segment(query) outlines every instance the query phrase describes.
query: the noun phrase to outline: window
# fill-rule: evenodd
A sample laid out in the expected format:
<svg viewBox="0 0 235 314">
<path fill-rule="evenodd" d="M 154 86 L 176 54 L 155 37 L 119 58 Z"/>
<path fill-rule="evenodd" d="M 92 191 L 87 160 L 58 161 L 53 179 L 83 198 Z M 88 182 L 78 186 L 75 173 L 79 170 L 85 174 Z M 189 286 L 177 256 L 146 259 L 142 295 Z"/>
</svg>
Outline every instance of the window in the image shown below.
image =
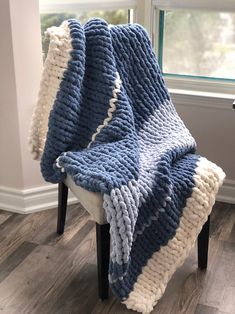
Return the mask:
<svg viewBox="0 0 235 314">
<path fill-rule="evenodd" d="M 198 76 L 203 77 L 223 79 L 235 79 L 235 13 L 225 13 L 209 11 L 177 10 L 167 11 L 161 11 L 161 24 L 163 29 L 160 43 L 161 61 L 163 73 L 170 74 Z"/>
<path fill-rule="evenodd" d="M 93 17 L 97 17 L 102 18 L 110 24 L 124 24 L 132 21 L 133 17 L 133 10 L 125 6 L 125 8 L 115 6 L 114 9 L 111 4 L 107 2 L 103 7 L 95 0 L 86 2 L 77 0 L 61 1 L 40 0 L 40 6 L 41 28 L 42 45 L 43 57 L 45 59 L 48 49 L 49 41 L 45 34 L 46 29 L 52 26 L 58 26 L 65 20 L 72 18 L 76 18 L 83 24 L 88 20 Z M 92 10 L 96 7 L 98 8 L 102 7 L 102 10 Z"/>
<path fill-rule="evenodd" d="M 220 1 L 206 0 L 111 0 L 39 0 L 40 6 L 42 41 L 44 58 L 47 52 L 48 44 L 44 36 L 45 29 L 53 25 L 59 26 L 63 20 L 70 18 L 77 18 L 83 23 L 94 16 L 105 18 L 110 24 L 116 24 L 129 22 L 136 22 L 143 25 L 149 33 L 167 84 L 170 90 L 183 90 L 209 93 L 234 94 L 235 84 L 235 1 L 227 0 Z"/>
<path fill-rule="evenodd" d="M 234 94 L 235 84 L 235 2 L 227 0 L 222 1 L 204 0 L 176 0 L 172 1 L 156 0 L 153 3 L 154 17 L 153 26 L 155 33 L 155 46 L 161 68 L 169 88 L 178 89 L 176 88 L 210 92 L 227 93 Z"/>
</svg>

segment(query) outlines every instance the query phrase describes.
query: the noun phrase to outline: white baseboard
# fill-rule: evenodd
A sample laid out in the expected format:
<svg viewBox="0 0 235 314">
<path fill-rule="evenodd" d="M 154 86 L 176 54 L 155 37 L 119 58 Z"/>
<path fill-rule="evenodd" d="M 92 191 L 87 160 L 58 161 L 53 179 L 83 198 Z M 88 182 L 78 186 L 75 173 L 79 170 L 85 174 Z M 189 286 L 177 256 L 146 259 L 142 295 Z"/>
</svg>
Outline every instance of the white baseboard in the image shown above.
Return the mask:
<svg viewBox="0 0 235 314">
<path fill-rule="evenodd" d="M 17 213 L 26 214 L 44 210 L 57 207 L 58 203 L 58 185 L 49 185 L 47 186 L 40 187 L 29 189 L 24 190 L 20 190 L 4 187 L 0 187 L 0 209 L 8 211 Z M 69 193 L 68 200 L 68 204 L 73 204 L 78 202 L 77 197 L 76 199 L 70 191 Z"/>
<path fill-rule="evenodd" d="M 44 210 L 51 208 L 55 208 L 58 203 L 58 185 L 49 185 L 47 186 L 40 187 L 24 190 L 20 190 L 9 188 L 4 187 L 0 187 L 0 208 L 7 211 L 25 214 L 31 213 Z M 224 202 L 229 203 L 235 204 L 235 180 L 225 180 L 223 185 L 220 189 L 218 194 L 216 200 Z M 69 193 L 68 204 L 73 204 L 79 202 L 70 191 Z"/>
<path fill-rule="evenodd" d="M 224 183 L 220 189 L 218 194 L 216 198 L 217 201 L 219 201 L 227 203 L 235 204 L 235 180 L 225 179 Z"/>
</svg>

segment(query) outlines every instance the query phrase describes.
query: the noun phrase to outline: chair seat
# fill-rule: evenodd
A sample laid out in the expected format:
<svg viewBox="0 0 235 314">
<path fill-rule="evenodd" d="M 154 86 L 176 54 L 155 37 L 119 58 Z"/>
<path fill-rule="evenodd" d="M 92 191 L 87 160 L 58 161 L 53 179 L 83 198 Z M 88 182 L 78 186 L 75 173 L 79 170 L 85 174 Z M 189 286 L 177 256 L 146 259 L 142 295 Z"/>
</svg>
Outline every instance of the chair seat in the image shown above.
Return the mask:
<svg viewBox="0 0 235 314">
<path fill-rule="evenodd" d="M 106 218 L 105 212 L 103 208 L 103 198 L 101 194 L 97 192 L 91 192 L 81 187 L 76 185 L 72 178 L 72 177 L 67 175 L 67 176 L 64 182 L 65 184 L 73 193 L 78 199 L 82 206 L 87 210 L 90 215 L 92 220 L 93 220 L 99 224 L 103 224 L 107 223 Z"/>
</svg>

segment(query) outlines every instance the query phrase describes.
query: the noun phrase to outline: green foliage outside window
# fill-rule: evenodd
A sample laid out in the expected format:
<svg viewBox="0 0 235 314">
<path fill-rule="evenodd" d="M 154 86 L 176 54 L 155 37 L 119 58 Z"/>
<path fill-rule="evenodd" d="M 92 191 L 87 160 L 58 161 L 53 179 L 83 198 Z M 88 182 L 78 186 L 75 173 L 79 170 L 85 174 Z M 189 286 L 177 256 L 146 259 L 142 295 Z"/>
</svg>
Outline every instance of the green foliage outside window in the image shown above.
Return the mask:
<svg viewBox="0 0 235 314">
<path fill-rule="evenodd" d="M 45 14 L 41 14 L 41 27 L 42 45 L 43 55 L 44 59 L 45 59 L 48 49 L 49 41 L 47 37 L 45 36 L 45 32 L 49 27 L 54 26 L 58 26 L 65 20 L 67 20 L 71 18 L 75 18 L 77 19 L 83 24 L 88 20 L 93 17 L 97 17 L 101 18 L 105 20 L 110 24 L 123 24 L 128 23 L 128 12 L 127 10 L 123 10 L 119 9 L 121 10 L 111 11 L 90 11 L 83 13 L 63 13 Z"/>
<path fill-rule="evenodd" d="M 211 77 L 230 78 L 235 78 L 235 67 L 234 63 L 235 53 L 235 14 L 205 11 L 196 11 L 176 10 L 174 11 L 165 11 L 164 24 L 163 47 L 163 59 L 162 61 L 164 73 L 190 75 Z"/>
</svg>

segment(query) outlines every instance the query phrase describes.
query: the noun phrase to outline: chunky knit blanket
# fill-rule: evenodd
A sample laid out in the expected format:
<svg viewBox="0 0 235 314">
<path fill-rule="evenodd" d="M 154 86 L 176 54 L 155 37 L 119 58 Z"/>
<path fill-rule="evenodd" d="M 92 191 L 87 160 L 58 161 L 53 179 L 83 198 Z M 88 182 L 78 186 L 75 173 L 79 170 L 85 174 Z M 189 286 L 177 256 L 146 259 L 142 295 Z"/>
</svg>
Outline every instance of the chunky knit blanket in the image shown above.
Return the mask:
<svg viewBox="0 0 235 314">
<path fill-rule="evenodd" d="M 64 21 L 60 27 L 53 27 L 48 30 L 50 41 L 49 51 L 45 63 L 38 102 L 33 118 L 30 139 L 31 149 L 36 159 L 41 159 L 41 170 L 45 180 L 54 183 L 63 181 L 68 173 L 76 184 L 88 190 L 103 193 L 103 203 L 110 229 L 112 246 L 109 274 L 109 282 L 114 293 L 128 308 L 144 313 L 150 313 L 163 294 L 167 284 L 175 270 L 182 264 L 193 245 L 214 204 L 217 191 L 224 178 L 223 170 L 206 159 L 195 154 L 195 141 L 176 112 L 164 82 L 147 33 L 140 25 L 133 24 L 114 26 L 108 26 L 104 20 L 92 19 L 82 27 L 77 20 Z"/>
</svg>

